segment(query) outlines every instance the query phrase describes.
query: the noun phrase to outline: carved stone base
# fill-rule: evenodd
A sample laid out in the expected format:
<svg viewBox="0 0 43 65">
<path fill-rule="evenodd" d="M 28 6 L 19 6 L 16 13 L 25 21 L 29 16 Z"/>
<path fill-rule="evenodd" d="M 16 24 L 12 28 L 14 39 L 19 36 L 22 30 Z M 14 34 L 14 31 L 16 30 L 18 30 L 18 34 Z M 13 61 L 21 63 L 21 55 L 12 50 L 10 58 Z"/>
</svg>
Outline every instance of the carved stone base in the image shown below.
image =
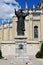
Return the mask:
<svg viewBox="0 0 43 65">
<path fill-rule="evenodd" d="M 20 62 L 23 63 L 29 63 L 30 61 L 28 56 L 23 57 L 25 56 L 18 56 L 13 58 L 15 59 L 13 61 L 16 63 Z"/>
<path fill-rule="evenodd" d="M 15 52 L 17 56 L 22 56 L 26 55 L 27 51 L 27 47 L 26 49 L 27 45 L 27 38 L 23 36 L 19 36 L 15 38 Z"/>
<path fill-rule="evenodd" d="M 29 62 L 29 59 L 27 55 L 27 47 L 26 49 L 27 45 L 27 37 L 21 36 L 19 36 L 15 38 L 15 54 L 16 52 L 14 59 L 14 61 L 15 63 L 20 62 L 26 62 L 24 63 Z"/>
</svg>

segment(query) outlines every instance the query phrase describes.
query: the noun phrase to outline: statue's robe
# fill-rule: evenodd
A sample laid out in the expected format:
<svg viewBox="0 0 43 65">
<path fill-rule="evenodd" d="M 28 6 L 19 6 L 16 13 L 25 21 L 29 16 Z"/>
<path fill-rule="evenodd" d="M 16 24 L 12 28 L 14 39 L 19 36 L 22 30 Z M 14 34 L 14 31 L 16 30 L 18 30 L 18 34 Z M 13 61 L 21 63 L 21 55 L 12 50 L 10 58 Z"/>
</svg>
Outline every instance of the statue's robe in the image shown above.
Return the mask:
<svg viewBox="0 0 43 65">
<path fill-rule="evenodd" d="M 25 21 L 24 23 L 25 18 L 29 13 L 30 12 L 25 13 L 21 12 L 18 11 L 17 13 L 15 10 L 15 13 L 18 19 L 17 24 L 17 34 L 20 35 L 24 35 L 25 27 Z"/>
</svg>

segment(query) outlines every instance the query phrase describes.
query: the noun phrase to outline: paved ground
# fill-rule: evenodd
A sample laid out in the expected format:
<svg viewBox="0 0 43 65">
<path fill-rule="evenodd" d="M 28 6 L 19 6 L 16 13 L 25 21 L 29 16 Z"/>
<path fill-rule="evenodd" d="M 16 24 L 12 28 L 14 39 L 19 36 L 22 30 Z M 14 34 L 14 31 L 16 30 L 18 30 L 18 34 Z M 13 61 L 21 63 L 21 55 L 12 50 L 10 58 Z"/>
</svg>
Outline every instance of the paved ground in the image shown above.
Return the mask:
<svg viewBox="0 0 43 65">
<path fill-rule="evenodd" d="M 20 63 L 22 62 L 14 64 L 14 61 L 12 64 L 12 60 L 15 58 L 12 56 L 8 56 L 6 60 L 6 58 L 4 59 L 0 59 L 0 65 L 43 65 L 43 59 L 37 59 L 33 56 L 29 56 L 29 63 L 28 64 L 24 63 Z"/>
</svg>

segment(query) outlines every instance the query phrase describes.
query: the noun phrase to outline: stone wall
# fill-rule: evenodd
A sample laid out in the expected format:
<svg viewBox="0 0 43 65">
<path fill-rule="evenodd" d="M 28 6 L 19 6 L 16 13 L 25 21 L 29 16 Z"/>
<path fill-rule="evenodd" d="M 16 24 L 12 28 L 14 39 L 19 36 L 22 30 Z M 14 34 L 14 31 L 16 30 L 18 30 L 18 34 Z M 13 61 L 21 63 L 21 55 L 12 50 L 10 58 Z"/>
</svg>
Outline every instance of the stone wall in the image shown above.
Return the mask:
<svg viewBox="0 0 43 65">
<path fill-rule="evenodd" d="M 2 50 L 2 54 L 4 57 L 9 55 L 13 55 L 16 56 L 15 51 L 15 44 L 2 44 L 1 49 Z M 40 49 L 40 45 L 38 44 L 27 44 L 27 55 L 34 55 L 35 57 L 35 55 Z"/>
</svg>

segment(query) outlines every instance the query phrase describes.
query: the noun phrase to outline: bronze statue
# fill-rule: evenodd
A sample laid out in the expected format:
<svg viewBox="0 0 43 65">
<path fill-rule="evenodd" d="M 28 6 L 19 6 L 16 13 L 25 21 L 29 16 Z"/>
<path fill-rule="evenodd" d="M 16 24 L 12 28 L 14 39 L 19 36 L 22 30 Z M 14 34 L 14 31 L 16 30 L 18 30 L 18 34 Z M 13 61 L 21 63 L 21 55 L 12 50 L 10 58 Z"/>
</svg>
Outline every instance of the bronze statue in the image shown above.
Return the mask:
<svg viewBox="0 0 43 65">
<path fill-rule="evenodd" d="M 17 24 L 17 35 L 24 35 L 25 27 L 25 21 L 24 23 L 25 18 L 29 13 L 30 12 L 25 13 L 21 10 L 23 9 L 19 9 L 17 12 L 15 9 L 15 15 L 16 15 L 18 19 Z"/>
</svg>

